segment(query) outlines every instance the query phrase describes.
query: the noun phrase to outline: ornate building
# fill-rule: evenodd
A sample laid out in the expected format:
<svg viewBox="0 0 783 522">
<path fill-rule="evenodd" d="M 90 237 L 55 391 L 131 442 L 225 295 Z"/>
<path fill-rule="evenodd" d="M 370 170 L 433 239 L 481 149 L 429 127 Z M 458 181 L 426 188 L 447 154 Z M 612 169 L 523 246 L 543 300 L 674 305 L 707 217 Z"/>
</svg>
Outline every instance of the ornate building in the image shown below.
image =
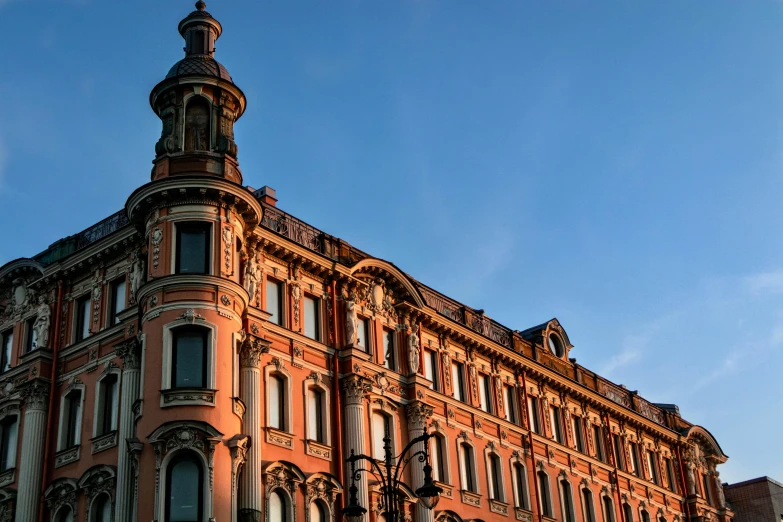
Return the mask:
<svg viewBox="0 0 783 522">
<path fill-rule="evenodd" d="M 652 403 L 568 359 L 573 345 L 556 318 L 524 331 L 511 329 L 413 279 L 386 260 L 378 259 L 277 209 L 274 190 L 243 187 L 233 128 L 247 101 L 225 68 L 212 57 L 223 28 L 201 1 L 178 26 L 187 53 L 151 91 L 150 105 L 163 124 L 150 181 L 129 196 L 125 208 L 89 229 L 56 242 L 37 256 L 17 259 L 0 268 L 0 520 L 62 522 L 198 521 L 331 522 L 340 520 L 347 477 L 344 463 L 351 450 L 383 457 L 382 434 L 388 429 L 394 450 L 429 429 L 433 474 L 444 491 L 436 510 L 428 511 L 414 496 L 424 477 L 415 462 L 406 471 L 404 519 L 418 522 L 503 521 L 629 522 L 730 521 L 716 467 L 728 458 L 707 430 L 683 420 L 676 406 Z M 358 500 L 369 509 L 366 522 L 378 522 L 379 483 L 361 479 Z"/>
</svg>

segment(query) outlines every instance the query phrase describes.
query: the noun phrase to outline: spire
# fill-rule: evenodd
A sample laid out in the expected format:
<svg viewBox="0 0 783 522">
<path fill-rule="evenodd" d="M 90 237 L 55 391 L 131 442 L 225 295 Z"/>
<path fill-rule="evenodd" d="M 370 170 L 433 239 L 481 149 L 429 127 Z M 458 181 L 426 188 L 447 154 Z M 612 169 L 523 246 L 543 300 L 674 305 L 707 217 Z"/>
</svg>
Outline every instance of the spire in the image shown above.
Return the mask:
<svg viewBox="0 0 783 522">
<path fill-rule="evenodd" d="M 180 23 L 178 28 L 180 33 L 186 42 L 185 51 L 187 56 L 212 56 L 215 51 L 214 43 L 220 37 L 222 30 L 221 24 L 206 11 L 206 3 L 201 0 L 195 3 L 196 11 L 192 12 L 185 18 Z"/>
</svg>

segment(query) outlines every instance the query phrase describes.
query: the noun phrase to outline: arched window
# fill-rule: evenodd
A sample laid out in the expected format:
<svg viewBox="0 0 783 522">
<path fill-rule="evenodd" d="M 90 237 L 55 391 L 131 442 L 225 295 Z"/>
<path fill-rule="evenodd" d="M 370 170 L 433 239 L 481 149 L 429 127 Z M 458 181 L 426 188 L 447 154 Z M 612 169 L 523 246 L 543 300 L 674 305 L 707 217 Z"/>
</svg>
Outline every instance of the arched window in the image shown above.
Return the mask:
<svg viewBox="0 0 783 522">
<path fill-rule="evenodd" d="M 596 522 L 595 512 L 592 492 L 587 488 L 582 488 L 582 501 L 584 512 L 584 518 L 585 522 Z"/>
<path fill-rule="evenodd" d="M 389 434 L 390 438 L 393 438 L 391 422 L 391 418 L 389 416 L 379 412 L 374 412 L 372 416 L 372 426 L 373 452 L 372 456 L 376 459 L 381 460 L 385 459 L 384 439 L 387 433 Z M 393 451 L 393 442 L 391 446 Z"/>
<path fill-rule="evenodd" d="M 270 494 L 268 503 L 269 517 L 268 522 L 287 522 L 287 501 L 285 496 L 280 491 L 276 490 Z"/>
<path fill-rule="evenodd" d="M 17 416 L 7 416 L 0 424 L 0 473 L 15 467 L 16 459 L 18 420 Z"/>
<path fill-rule="evenodd" d="M 90 520 L 90 522 L 111 522 L 111 502 L 108 495 L 102 494 L 96 498 L 92 505 Z"/>
<path fill-rule="evenodd" d="M 614 506 L 613 501 L 611 497 L 607 495 L 603 495 L 602 498 L 603 507 L 604 515 L 604 522 L 615 522 Z"/>
<path fill-rule="evenodd" d="M 173 388 L 207 388 L 207 340 L 208 330 L 201 328 L 184 327 L 174 330 L 173 335 L 172 366 L 171 382 Z"/>
<path fill-rule="evenodd" d="M 308 439 L 321 443 L 325 443 L 326 441 L 323 415 L 324 403 L 323 391 L 317 388 L 310 387 L 307 392 L 308 402 Z"/>
<path fill-rule="evenodd" d="M 316 500 L 310 504 L 310 517 L 309 522 L 328 522 L 327 515 L 327 511 L 321 501 Z"/>
<path fill-rule="evenodd" d="M 432 474 L 433 480 L 444 483 L 446 482 L 445 471 L 445 464 L 443 450 L 443 441 L 442 437 L 438 435 L 434 435 L 431 439 L 430 446 L 432 468 Z"/>
<path fill-rule="evenodd" d="M 270 426 L 282 431 L 286 431 L 287 427 L 285 422 L 286 418 L 285 414 L 286 408 L 286 386 L 285 379 L 279 375 L 271 375 L 270 379 L 269 394 L 269 406 Z"/>
<path fill-rule="evenodd" d="M 513 464 L 513 471 L 515 498 L 515 506 L 524 509 L 530 509 L 528 505 L 527 498 L 526 475 L 525 469 L 523 465 L 517 462 Z"/>
<path fill-rule="evenodd" d="M 487 463 L 487 467 L 490 490 L 490 499 L 497 500 L 503 502 L 505 501 L 505 497 L 503 489 L 501 470 L 502 469 L 500 457 L 494 453 L 490 453 Z"/>
<path fill-rule="evenodd" d="M 473 449 L 471 445 L 463 442 L 460 446 L 461 481 L 462 489 L 468 491 L 475 493 L 478 493 L 475 469 L 475 459 Z"/>
<path fill-rule="evenodd" d="M 186 110 L 185 123 L 185 151 L 209 151 L 210 125 L 210 107 L 207 101 L 201 97 L 195 97 L 188 102 Z"/>
<path fill-rule="evenodd" d="M 97 419 L 95 436 L 101 436 L 109 433 L 117 429 L 118 395 L 118 378 L 117 374 L 111 373 L 99 380 L 98 387 L 98 397 L 96 407 L 96 415 Z"/>
<path fill-rule="evenodd" d="M 540 470 L 537 474 L 539 486 L 539 496 L 540 510 L 543 515 L 551 518 L 553 516 L 551 504 L 551 495 L 549 487 L 549 480 L 547 474 Z"/>
<path fill-rule="evenodd" d="M 564 522 L 576 522 L 574 514 L 572 492 L 570 483 L 564 479 L 560 481 L 563 514 Z"/>
<path fill-rule="evenodd" d="M 624 503 L 623 506 L 624 518 L 625 518 L 624 522 L 634 522 L 633 511 L 632 507 L 627 503 Z"/>
<path fill-rule="evenodd" d="M 167 468 L 166 483 L 166 522 L 202 522 L 203 516 L 203 469 L 201 463 L 196 456 L 190 453 L 183 453 L 171 460 Z"/>
<path fill-rule="evenodd" d="M 64 397 L 61 407 L 60 441 L 59 448 L 61 450 L 78 446 L 80 442 L 81 429 L 82 388 L 76 388 L 67 393 Z"/>
<path fill-rule="evenodd" d="M 650 518 L 649 514 L 646 510 L 642 510 L 641 513 L 641 518 L 642 522 L 650 522 Z"/>
<path fill-rule="evenodd" d="M 74 516 L 73 512 L 71 508 L 66 506 L 62 508 L 58 513 L 56 519 L 57 522 L 74 522 Z"/>
</svg>

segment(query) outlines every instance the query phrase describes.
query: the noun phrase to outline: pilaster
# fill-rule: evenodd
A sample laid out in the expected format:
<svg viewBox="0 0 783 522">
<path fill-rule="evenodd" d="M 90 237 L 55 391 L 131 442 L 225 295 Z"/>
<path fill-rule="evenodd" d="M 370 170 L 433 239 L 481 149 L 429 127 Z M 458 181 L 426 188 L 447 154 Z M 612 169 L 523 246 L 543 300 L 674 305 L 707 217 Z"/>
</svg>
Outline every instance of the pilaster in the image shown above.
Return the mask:
<svg viewBox="0 0 783 522">
<path fill-rule="evenodd" d="M 246 406 L 243 418 L 243 432 L 250 437 L 251 447 L 246 451 L 244 466 L 239 487 L 239 522 L 262 522 L 262 499 L 263 483 L 261 445 L 262 437 L 262 418 L 263 406 L 260 401 L 262 395 L 261 356 L 269 351 L 269 342 L 248 334 L 240 349 L 240 397 Z"/>
<path fill-rule="evenodd" d="M 43 460 L 46 431 L 49 386 L 41 381 L 34 381 L 27 384 L 22 391 L 25 411 L 24 415 L 23 438 L 20 460 L 21 469 L 19 477 L 15 521 L 20 522 L 29 522 L 37 519 L 39 503 L 41 492 L 41 482 L 43 470 Z"/>
<path fill-rule="evenodd" d="M 116 351 L 123 361 L 120 402 L 118 437 L 120 448 L 118 452 L 117 483 L 114 521 L 119 522 L 132 522 L 131 514 L 135 511 L 134 498 L 134 471 L 131 461 L 131 456 L 128 451 L 124 451 L 127 442 L 135 437 L 135 415 L 133 409 L 134 404 L 139 397 L 140 390 L 141 362 L 141 347 L 137 338 L 132 338 L 119 345 Z"/>
<path fill-rule="evenodd" d="M 363 377 L 354 374 L 341 378 L 341 386 L 345 393 L 344 408 L 344 454 L 349 457 L 352 451 L 356 454 L 366 454 L 365 396 L 370 387 L 369 382 Z M 358 499 L 361 505 L 369 509 L 368 491 L 365 473 L 360 473 L 357 481 Z M 349 466 L 346 469 L 345 484 L 351 484 L 352 479 Z"/>
<path fill-rule="evenodd" d="M 432 416 L 434 408 L 420 401 L 415 401 L 406 407 L 408 431 L 409 441 L 426 433 L 428 419 Z M 424 475 L 423 466 L 419 464 L 417 459 L 412 459 L 411 468 L 411 487 L 415 491 L 424 484 Z M 422 502 L 416 502 L 414 522 L 433 522 L 433 512 L 425 507 Z M 411 454 L 414 454 L 419 451 L 425 452 L 425 443 L 419 442 L 412 447 Z"/>
</svg>

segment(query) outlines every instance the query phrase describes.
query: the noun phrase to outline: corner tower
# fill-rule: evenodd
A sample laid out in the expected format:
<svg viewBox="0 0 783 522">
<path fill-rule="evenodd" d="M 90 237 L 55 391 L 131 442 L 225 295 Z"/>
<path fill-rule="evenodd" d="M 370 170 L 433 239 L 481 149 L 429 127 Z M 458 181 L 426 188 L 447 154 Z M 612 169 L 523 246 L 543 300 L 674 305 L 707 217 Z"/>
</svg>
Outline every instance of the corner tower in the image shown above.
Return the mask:
<svg viewBox="0 0 783 522">
<path fill-rule="evenodd" d="M 234 139 L 233 123 L 245 112 L 246 99 L 242 91 L 234 83 L 227 69 L 214 58 L 215 43 L 222 33 L 222 25 L 205 10 L 207 6 L 202 0 L 196 3 L 196 9 L 179 23 L 178 29 L 185 41 L 185 56 L 170 69 L 165 79 L 154 87 L 150 95 L 150 105 L 162 121 L 162 134 L 155 146 L 156 156 L 152 173 L 152 180 L 170 176 L 193 174 L 205 174 L 223 178 L 242 184 L 242 177 L 237 160 L 237 146 Z"/>
</svg>

